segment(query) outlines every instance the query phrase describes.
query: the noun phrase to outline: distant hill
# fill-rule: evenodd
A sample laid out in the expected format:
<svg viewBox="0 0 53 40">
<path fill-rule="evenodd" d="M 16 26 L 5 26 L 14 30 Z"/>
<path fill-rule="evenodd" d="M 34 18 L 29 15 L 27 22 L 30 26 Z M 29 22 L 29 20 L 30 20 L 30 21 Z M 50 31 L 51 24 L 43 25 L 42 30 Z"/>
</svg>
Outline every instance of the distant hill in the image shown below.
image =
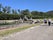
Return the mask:
<svg viewBox="0 0 53 40">
<path fill-rule="evenodd" d="M 53 10 L 51 11 L 46 12 L 46 13 L 51 14 L 53 14 Z"/>
</svg>

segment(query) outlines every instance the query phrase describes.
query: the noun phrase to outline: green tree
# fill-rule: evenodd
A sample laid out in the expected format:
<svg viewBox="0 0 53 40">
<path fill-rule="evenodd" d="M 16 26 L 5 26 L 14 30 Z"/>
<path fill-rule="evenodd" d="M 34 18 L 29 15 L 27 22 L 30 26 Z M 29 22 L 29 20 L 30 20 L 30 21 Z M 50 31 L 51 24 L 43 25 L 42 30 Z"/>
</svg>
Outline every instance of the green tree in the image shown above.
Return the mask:
<svg viewBox="0 0 53 40">
<path fill-rule="evenodd" d="M 22 10 L 21 13 L 21 14 L 25 15 L 29 15 L 30 12 L 27 8 L 26 10 Z"/>
<path fill-rule="evenodd" d="M 12 14 L 18 14 L 16 10 L 12 9 Z"/>
<path fill-rule="evenodd" d="M 0 13 L 2 13 L 1 8 L 2 10 L 2 4 L 0 4 Z"/>
<path fill-rule="evenodd" d="M 39 14 L 39 12 L 37 11 L 32 11 L 31 14 L 34 15 L 34 16 Z"/>
<path fill-rule="evenodd" d="M 10 13 L 11 11 L 11 7 L 8 6 L 7 9 L 7 13 Z"/>
<path fill-rule="evenodd" d="M 21 13 L 20 9 L 19 8 L 18 11 L 20 15 Z"/>
<path fill-rule="evenodd" d="M 0 10 L 1 12 L 2 5 L 1 3 L 0 6 Z"/>
<path fill-rule="evenodd" d="M 3 13 L 7 13 L 7 6 L 6 6 L 4 7 L 3 8 Z"/>
</svg>

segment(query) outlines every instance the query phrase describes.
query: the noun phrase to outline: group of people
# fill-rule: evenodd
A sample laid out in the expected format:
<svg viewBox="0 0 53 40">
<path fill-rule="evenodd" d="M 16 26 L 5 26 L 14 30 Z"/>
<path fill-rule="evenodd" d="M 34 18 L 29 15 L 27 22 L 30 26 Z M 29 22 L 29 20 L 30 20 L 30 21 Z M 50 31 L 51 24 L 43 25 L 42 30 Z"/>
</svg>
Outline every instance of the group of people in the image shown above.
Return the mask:
<svg viewBox="0 0 53 40">
<path fill-rule="evenodd" d="M 50 27 L 51 24 L 51 19 L 46 20 L 48 19 L 44 19 L 44 23 L 47 24 L 47 22 Z"/>
</svg>

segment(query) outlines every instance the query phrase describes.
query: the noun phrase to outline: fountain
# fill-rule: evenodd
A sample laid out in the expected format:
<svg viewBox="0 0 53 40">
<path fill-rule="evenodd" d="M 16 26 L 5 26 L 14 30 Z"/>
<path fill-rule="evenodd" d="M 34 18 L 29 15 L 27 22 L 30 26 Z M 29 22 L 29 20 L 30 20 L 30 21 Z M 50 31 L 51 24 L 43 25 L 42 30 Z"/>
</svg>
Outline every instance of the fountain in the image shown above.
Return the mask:
<svg viewBox="0 0 53 40">
<path fill-rule="evenodd" d="M 24 21 L 27 21 L 28 19 L 25 15 L 24 17 Z"/>
<path fill-rule="evenodd" d="M 23 23 L 23 21 L 21 17 L 19 20 L 19 23 Z"/>
</svg>

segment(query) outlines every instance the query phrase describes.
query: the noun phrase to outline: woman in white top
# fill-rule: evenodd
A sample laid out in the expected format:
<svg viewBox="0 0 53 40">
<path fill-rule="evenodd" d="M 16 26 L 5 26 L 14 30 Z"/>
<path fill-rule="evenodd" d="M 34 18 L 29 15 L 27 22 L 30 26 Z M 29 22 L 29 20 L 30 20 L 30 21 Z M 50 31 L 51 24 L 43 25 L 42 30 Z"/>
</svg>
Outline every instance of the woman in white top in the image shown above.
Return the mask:
<svg viewBox="0 0 53 40">
<path fill-rule="evenodd" d="M 47 19 L 44 19 L 44 23 L 47 24 Z"/>
</svg>

